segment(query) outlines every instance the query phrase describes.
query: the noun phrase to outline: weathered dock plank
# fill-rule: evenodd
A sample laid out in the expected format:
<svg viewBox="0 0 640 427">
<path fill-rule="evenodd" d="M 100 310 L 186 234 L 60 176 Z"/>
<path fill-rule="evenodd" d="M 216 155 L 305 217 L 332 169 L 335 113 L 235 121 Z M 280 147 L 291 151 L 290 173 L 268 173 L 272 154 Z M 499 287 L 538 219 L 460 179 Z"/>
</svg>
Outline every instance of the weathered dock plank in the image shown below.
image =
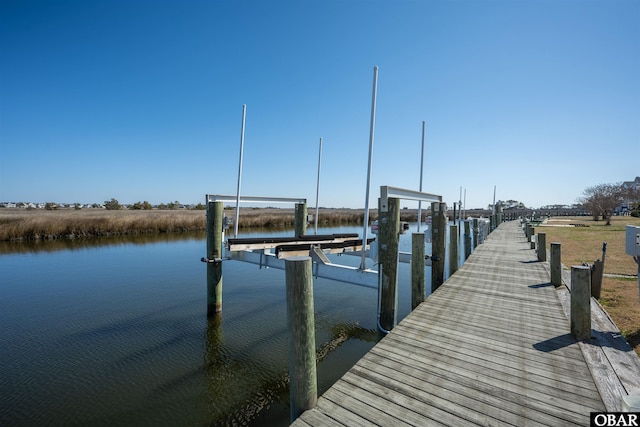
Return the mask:
<svg viewBox="0 0 640 427">
<path fill-rule="evenodd" d="M 319 399 L 317 409 L 303 413 L 294 426 L 343 425 L 467 425 L 490 426 L 514 425 L 543 426 L 588 425 L 590 411 L 605 411 L 605 405 L 578 342 L 570 335 L 570 325 L 556 290 L 549 282 L 549 276 L 543 262 L 539 262 L 517 223 L 503 223 L 482 245 L 478 246 L 458 272 L 399 324 Z"/>
<path fill-rule="evenodd" d="M 640 389 L 640 360 L 596 299 L 591 298 L 591 316 L 592 328 L 590 341 L 579 343 L 589 367 L 593 378 L 608 411 L 621 411 L 621 397 L 628 394 L 636 389 Z M 569 269 L 562 269 L 562 284 L 557 293 L 566 314 L 569 317 L 570 307 L 571 274 Z M 550 270 L 550 266 L 546 262 L 544 266 Z"/>
</svg>

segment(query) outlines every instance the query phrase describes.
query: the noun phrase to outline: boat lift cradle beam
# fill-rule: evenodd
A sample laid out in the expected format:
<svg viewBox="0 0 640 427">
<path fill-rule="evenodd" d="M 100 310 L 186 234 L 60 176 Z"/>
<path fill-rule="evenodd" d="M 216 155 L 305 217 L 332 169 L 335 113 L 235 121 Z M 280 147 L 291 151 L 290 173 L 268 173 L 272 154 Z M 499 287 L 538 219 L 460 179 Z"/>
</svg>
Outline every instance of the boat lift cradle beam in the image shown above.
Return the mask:
<svg viewBox="0 0 640 427">
<path fill-rule="evenodd" d="M 339 281 L 371 288 L 377 289 L 378 275 L 378 271 L 369 269 L 363 270 L 353 267 L 333 263 L 313 262 L 313 275 L 317 278 L 322 278 Z M 285 258 L 278 258 L 276 254 L 269 252 L 269 250 L 257 251 L 242 250 L 240 251 L 227 252 L 230 259 L 246 262 L 269 268 L 285 269 Z M 314 257 L 315 261 L 318 258 Z"/>
<path fill-rule="evenodd" d="M 313 248 L 311 252 L 317 252 L 311 255 L 314 259 L 314 276 L 372 288 L 377 288 L 377 283 L 378 271 L 369 269 L 360 269 L 353 267 L 331 263 L 322 262 L 322 257 L 317 253 L 319 248 Z M 230 250 L 227 246 L 225 259 L 242 261 L 270 268 L 285 269 L 285 258 L 280 258 L 268 248 L 252 250 Z M 307 202 L 306 198 L 295 198 L 252 196 L 240 196 L 238 201 L 248 203 L 282 203 L 286 204 L 291 203 L 295 204 Z M 206 194 L 206 198 L 207 204 L 211 202 L 235 202 L 238 200 L 237 196 L 219 195 Z M 345 253 L 349 253 L 347 248 Z"/>
</svg>

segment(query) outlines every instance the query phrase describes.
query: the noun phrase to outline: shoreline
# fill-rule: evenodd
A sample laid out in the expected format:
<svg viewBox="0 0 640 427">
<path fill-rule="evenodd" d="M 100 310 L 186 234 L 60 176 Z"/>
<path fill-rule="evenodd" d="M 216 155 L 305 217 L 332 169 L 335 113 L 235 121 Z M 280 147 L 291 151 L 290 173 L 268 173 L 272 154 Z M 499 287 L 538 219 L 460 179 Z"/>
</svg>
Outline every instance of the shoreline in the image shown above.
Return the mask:
<svg viewBox="0 0 640 427">
<path fill-rule="evenodd" d="M 99 237 L 189 232 L 206 230 L 206 210 L 120 210 L 86 209 L 30 210 L 6 208 L 0 210 L 0 241 L 32 241 L 74 239 L 87 239 Z M 280 228 L 294 226 L 294 209 L 258 208 L 240 208 L 239 228 Z M 338 209 L 320 208 L 319 213 L 319 225 L 361 225 L 364 218 L 364 209 Z M 405 210 L 402 216 L 404 221 L 417 221 L 417 210 Z M 235 209 L 225 209 L 225 216 L 235 219 Z M 377 219 L 377 210 L 370 210 L 370 221 Z"/>
<path fill-rule="evenodd" d="M 14 208 L 0 208 L 0 241 L 32 241 L 70 239 L 85 239 L 109 236 L 143 235 L 165 233 L 175 233 L 206 230 L 206 210 L 177 209 L 173 210 L 141 210 L 119 209 L 121 210 L 63 208 L 54 210 Z M 294 227 L 295 208 L 251 207 L 240 207 L 239 229 L 262 228 L 281 228 Z M 318 224 L 323 226 L 342 225 L 362 225 L 364 218 L 364 208 L 321 208 L 319 210 Z M 400 221 L 416 223 L 418 215 L 416 208 L 402 208 L 400 212 Z M 492 212 L 484 209 L 474 209 L 465 211 L 467 217 L 487 217 Z M 225 216 L 235 219 L 235 208 L 227 206 L 224 210 Z M 370 209 L 369 216 L 370 223 L 378 219 L 378 209 Z M 422 208 L 422 217 L 430 216 L 430 207 Z M 315 214 L 315 208 L 310 208 L 307 214 L 312 218 Z M 449 209 L 447 215 L 453 218 L 453 210 Z M 309 225 L 315 223 L 311 218 Z"/>
<path fill-rule="evenodd" d="M 206 230 L 206 211 L 202 209 L 198 210 L 181 209 L 169 210 L 138 210 L 122 209 L 118 210 L 65 208 L 53 210 L 14 208 L 0 208 L 0 241 L 40 241 L 70 239 L 87 239 L 99 237 L 175 233 Z M 295 208 L 253 207 L 240 207 L 239 229 L 264 228 L 281 228 L 294 227 Z M 364 218 L 364 208 L 321 208 L 319 210 L 318 224 L 323 226 L 362 225 Z M 418 215 L 417 208 L 402 208 L 400 212 L 400 221 L 416 223 Z M 484 209 L 465 210 L 466 217 L 488 217 L 492 212 Z M 235 208 L 227 206 L 224 210 L 225 216 L 235 220 Z M 369 216 L 370 223 L 378 219 L 378 209 L 370 209 Z M 309 225 L 314 224 L 315 207 L 307 210 L 310 218 Z M 422 208 L 423 218 L 430 215 L 430 207 Z M 446 212 L 449 218 L 453 218 L 453 209 Z"/>
</svg>

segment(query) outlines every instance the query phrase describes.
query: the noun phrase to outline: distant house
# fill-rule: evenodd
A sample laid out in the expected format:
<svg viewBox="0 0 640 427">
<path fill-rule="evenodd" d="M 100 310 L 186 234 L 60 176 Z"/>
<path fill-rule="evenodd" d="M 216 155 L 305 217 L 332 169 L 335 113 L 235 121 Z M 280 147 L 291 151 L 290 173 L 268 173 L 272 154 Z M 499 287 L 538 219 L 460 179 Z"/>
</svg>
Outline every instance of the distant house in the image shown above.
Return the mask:
<svg viewBox="0 0 640 427">
<path fill-rule="evenodd" d="M 626 181 L 622 183 L 622 186 L 625 188 L 632 188 L 636 190 L 640 190 L 640 177 L 636 177 L 634 181 Z"/>
<path fill-rule="evenodd" d="M 614 211 L 616 215 L 628 215 L 631 211 L 631 204 L 635 201 L 633 200 L 627 199 L 618 207 Z M 622 187 L 626 189 L 632 189 L 640 193 L 640 177 L 636 177 L 634 181 L 626 181 L 622 183 Z"/>
</svg>

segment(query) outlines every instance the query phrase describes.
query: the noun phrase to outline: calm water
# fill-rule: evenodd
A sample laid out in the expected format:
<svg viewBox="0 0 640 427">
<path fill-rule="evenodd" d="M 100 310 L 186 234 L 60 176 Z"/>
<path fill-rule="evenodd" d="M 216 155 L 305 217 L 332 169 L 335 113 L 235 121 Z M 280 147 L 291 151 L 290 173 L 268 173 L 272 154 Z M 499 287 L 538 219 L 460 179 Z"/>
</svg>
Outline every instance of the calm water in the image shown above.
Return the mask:
<svg viewBox="0 0 640 427">
<path fill-rule="evenodd" d="M 0 425 L 289 425 L 285 285 L 284 272 L 235 261 L 225 262 L 223 269 L 223 314 L 219 321 L 206 319 L 206 266 L 199 261 L 205 254 L 204 234 L 167 238 L 102 240 L 0 245 Z M 377 290 L 321 279 L 314 279 L 314 292 L 317 348 L 325 353 L 318 366 L 319 393 L 323 392 L 373 346 L 375 339 Z M 399 320 L 410 311 L 410 282 L 408 265 L 400 265 Z M 321 234 L 353 232 L 362 233 L 361 227 L 322 228 Z M 343 256 L 333 260 L 358 267 L 359 257 Z M 401 238 L 401 250 L 410 251 L 410 232 Z M 344 342 L 331 351 L 330 342 Z M 285 236 L 292 232 L 271 233 Z"/>
</svg>

